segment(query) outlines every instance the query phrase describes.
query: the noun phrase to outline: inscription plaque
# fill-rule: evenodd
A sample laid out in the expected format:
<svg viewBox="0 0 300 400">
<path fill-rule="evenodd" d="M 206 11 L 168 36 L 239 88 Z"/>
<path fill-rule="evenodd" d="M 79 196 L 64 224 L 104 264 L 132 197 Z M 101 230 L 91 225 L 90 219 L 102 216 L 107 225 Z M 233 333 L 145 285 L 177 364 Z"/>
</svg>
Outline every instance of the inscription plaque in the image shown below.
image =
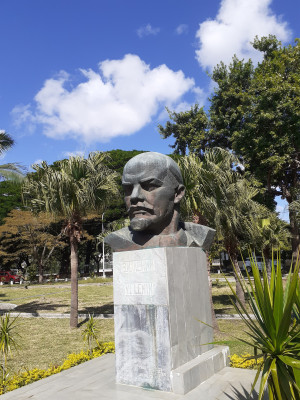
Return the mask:
<svg viewBox="0 0 300 400">
<path fill-rule="evenodd" d="M 133 252 L 113 253 L 114 273 L 114 304 L 142 304 L 167 305 L 167 289 L 166 284 L 167 280 L 166 269 L 166 258 L 156 249 L 146 249 L 142 252 Z"/>
<path fill-rule="evenodd" d="M 125 289 L 125 295 L 128 296 L 133 295 L 152 296 L 154 295 L 155 285 L 154 283 L 128 283 L 124 285 Z"/>
</svg>

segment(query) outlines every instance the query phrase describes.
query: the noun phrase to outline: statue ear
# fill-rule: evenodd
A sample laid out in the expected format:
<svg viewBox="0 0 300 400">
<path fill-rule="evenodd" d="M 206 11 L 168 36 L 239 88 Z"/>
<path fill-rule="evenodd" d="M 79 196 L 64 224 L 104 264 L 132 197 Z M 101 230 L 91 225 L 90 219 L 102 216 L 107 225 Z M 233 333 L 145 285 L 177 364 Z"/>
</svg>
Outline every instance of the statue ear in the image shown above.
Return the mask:
<svg viewBox="0 0 300 400">
<path fill-rule="evenodd" d="M 184 185 L 179 185 L 176 190 L 175 193 L 174 204 L 175 204 L 179 203 L 184 196 L 185 194 L 185 189 Z"/>
</svg>

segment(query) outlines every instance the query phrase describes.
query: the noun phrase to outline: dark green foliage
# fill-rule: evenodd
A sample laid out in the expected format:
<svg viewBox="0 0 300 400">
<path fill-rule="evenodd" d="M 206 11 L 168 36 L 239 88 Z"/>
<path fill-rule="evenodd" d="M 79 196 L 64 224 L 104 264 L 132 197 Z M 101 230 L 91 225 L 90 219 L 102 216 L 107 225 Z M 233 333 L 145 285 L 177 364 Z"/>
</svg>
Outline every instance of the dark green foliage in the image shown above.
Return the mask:
<svg viewBox="0 0 300 400">
<path fill-rule="evenodd" d="M 4 219 L 12 209 L 17 208 L 22 208 L 23 204 L 22 205 L 21 190 L 21 184 L 16 182 L 8 181 L 2 181 L 0 184 L 0 225 L 4 223 Z"/>
<path fill-rule="evenodd" d="M 119 174 L 117 181 L 119 187 L 119 191 L 121 195 L 112 200 L 109 207 L 105 212 L 104 220 L 106 224 L 113 221 L 117 220 L 121 220 L 127 217 L 127 213 L 125 205 L 123 198 L 123 191 L 121 183 L 121 179 L 124 167 L 127 162 L 133 157 L 143 152 L 137 150 L 127 151 L 116 149 L 118 150 L 112 150 L 108 152 L 109 157 L 106 162 L 106 165 L 111 169 Z"/>
<path fill-rule="evenodd" d="M 247 95 L 253 78 L 254 68 L 250 59 L 247 63 L 239 60 L 234 56 L 232 62 L 228 67 L 222 63 L 215 68 L 211 77 L 218 85 L 214 93 L 210 99 L 211 104 L 209 112 L 210 118 L 210 122 L 209 143 L 210 147 L 217 146 L 228 149 L 232 148 L 232 138 L 235 132 L 240 132 L 244 123 L 244 112 L 249 106 L 250 101 Z"/>
<path fill-rule="evenodd" d="M 111 169 L 116 172 L 117 172 L 122 176 L 124 165 L 133 157 L 141 153 L 143 153 L 143 151 L 134 150 L 130 151 L 126 151 L 118 149 L 114 150 L 112 150 L 107 152 L 109 156 L 109 158 L 105 164 Z"/>
<path fill-rule="evenodd" d="M 254 69 L 251 61 L 245 62 L 239 60 L 235 57 L 228 68 L 223 63 L 215 68 L 211 78 L 219 85 L 211 99 L 210 115 L 211 119 L 211 138 L 220 137 L 226 147 L 233 149 L 238 155 L 242 156 L 251 171 L 265 186 L 272 195 L 281 195 L 290 203 L 295 197 L 296 188 L 300 178 L 300 77 L 300 44 L 297 40 L 295 46 L 282 47 L 273 35 L 268 38 L 255 39 L 254 47 L 264 53 L 264 60 Z"/>
<path fill-rule="evenodd" d="M 280 42 L 273 36 L 254 39 L 253 47 L 262 52 L 264 57 L 262 62 L 255 67 L 251 61 L 240 60 L 235 56 L 228 67 L 222 62 L 214 68 L 211 78 L 216 82 L 217 86 L 210 100 L 210 109 L 206 118 L 203 109 L 199 110 L 197 105 L 193 108 L 183 113 L 173 113 L 169 111 L 169 115 L 172 121 L 167 123 L 165 128 L 159 127 L 160 132 L 164 138 L 174 135 L 175 141 L 174 148 L 176 153 L 186 154 L 187 149 L 191 152 L 201 152 L 205 148 L 220 147 L 231 150 L 242 160 L 246 168 L 265 189 L 269 195 L 260 196 L 260 200 L 271 208 L 275 196 L 280 196 L 290 204 L 296 200 L 300 189 L 300 40 L 296 39 L 294 46 L 282 47 Z M 300 249 L 299 227 L 297 223 L 296 212 L 292 206 L 290 210 L 290 221 L 294 258 Z M 203 125 L 193 116 L 197 110 L 202 118 Z"/>
<path fill-rule="evenodd" d="M 175 139 L 175 143 L 171 146 L 176 154 L 186 155 L 187 150 L 194 153 L 201 155 L 205 149 L 207 144 L 207 139 L 208 119 L 203 107 L 200 109 L 197 103 L 196 105 L 192 106 L 190 110 L 182 112 L 172 112 L 167 107 L 167 111 L 172 122 L 167 121 L 166 126 L 158 125 L 159 132 L 164 139 L 173 135 Z"/>
</svg>

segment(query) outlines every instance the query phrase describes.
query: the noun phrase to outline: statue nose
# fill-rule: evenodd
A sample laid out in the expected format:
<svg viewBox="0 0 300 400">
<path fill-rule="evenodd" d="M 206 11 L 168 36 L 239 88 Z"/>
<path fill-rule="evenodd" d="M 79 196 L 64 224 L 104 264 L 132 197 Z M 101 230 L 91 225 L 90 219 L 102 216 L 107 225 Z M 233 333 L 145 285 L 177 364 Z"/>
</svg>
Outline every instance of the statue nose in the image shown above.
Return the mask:
<svg viewBox="0 0 300 400">
<path fill-rule="evenodd" d="M 140 185 L 135 185 L 133 188 L 130 198 L 131 202 L 135 202 L 139 200 L 144 200 L 144 197 L 142 193 L 142 189 Z"/>
</svg>

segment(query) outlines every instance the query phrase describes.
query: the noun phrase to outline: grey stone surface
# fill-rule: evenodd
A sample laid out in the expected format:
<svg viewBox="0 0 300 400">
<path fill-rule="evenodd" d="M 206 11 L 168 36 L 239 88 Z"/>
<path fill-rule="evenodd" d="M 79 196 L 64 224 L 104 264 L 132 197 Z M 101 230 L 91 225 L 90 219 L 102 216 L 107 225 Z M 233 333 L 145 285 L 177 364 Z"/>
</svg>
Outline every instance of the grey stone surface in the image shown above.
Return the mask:
<svg viewBox="0 0 300 400">
<path fill-rule="evenodd" d="M 9 303 L 5 303 L 1 302 L 0 305 L 0 311 L 3 311 L 12 310 L 18 306 L 15 304 Z"/>
<path fill-rule="evenodd" d="M 205 253 L 199 248 L 185 248 L 169 247 L 167 248 L 147 249 L 136 251 L 114 253 L 114 292 L 115 314 L 116 370 L 116 378 L 118 383 L 133 385 L 168 391 L 171 390 L 171 370 L 189 362 L 199 355 L 211 349 L 212 345 L 207 344 L 213 341 L 213 329 L 200 322 L 201 321 L 211 325 L 211 311 L 209 299 L 209 292 Z"/>
<path fill-rule="evenodd" d="M 127 304 L 135 304 L 168 305 L 167 276 L 167 262 L 165 252 L 158 249 L 149 249 L 141 251 L 134 251 L 118 253 L 113 253 L 114 285 L 114 305 Z"/>
<path fill-rule="evenodd" d="M 226 346 L 218 346 L 202 354 L 185 364 L 172 371 L 171 374 L 172 388 L 174 393 L 181 394 L 186 394 L 204 382 L 216 373 L 220 371 L 228 365 L 229 348 Z"/>
<path fill-rule="evenodd" d="M 180 170 L 177 164 L 168 156 L 153 152 L 148 152 L 133 157 L 124 167 L 122 182 L 125 194 L 125 202 L 130 220 L 130 226 L 112 233 L 105 238 L 105 242 L 116 252 L 161 247 L 187 246 L 191 247 L 198 246 L 207 250 L 210 246 L 214 237 L 215 230 L 198 224 L 188 223 L 180 223 L 180 202 L 184 196 L 185 190 Z"/>
<path fill-rule="evenodd" d="M 153 390 L 146 390 L 141 388 L 116 384 L 114 374 L 115 368 L 114 355 L 108 354 L 104 356 L 90 361 L 39 381 L 8 393 L 1 396 L 1 400 L 111 400 L 149 400 L 153 399 L 168 400 L 245 400 L 249 398 L 249 395 L 256 371 L 252 370 L 225 368 L 185 395 L 181 395 L 173 393 Z M 251 398 L 257 400 L 258 382 L 254 396 Z"/>
<path fill-rule="evenodd" d="M 115 342 L 116 348 L 116 382 L 119 383 L 138 386 L 147 388 L 171 391 L 171 381 L 170 376 L 171 368 L 169 344 L 168 309 L 164 306 L 138 305 L 125 305 L 116 307 L 115 329 L 118 334 Z"/>
</svg>

